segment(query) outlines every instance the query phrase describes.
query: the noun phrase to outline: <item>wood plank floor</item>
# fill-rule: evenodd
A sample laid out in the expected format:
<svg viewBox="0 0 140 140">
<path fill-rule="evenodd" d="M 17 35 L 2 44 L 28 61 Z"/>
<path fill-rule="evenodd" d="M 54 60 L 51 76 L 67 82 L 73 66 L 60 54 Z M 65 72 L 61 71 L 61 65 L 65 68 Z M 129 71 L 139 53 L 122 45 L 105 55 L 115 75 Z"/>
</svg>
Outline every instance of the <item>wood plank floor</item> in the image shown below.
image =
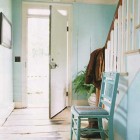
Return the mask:
<svg viewBox="0 0 140 140">
<path fill-rule="evenodd" d="M 0 140 L 70 140 L 70 116 L 71 118 L 70 112 L 70 108 L 68 108 L 66 109 L 54 118 L 50 120 L 48 116 L 48 108 L 28 108 L 24 109 L 15 109 L 11 114 L 7 120 L 1 128 L 0 126 Z M 86 139 L 80 139 L 83 140 L 88 140 Z M 91 139 L 94 140 L 96 139 Z"/>
</svg>

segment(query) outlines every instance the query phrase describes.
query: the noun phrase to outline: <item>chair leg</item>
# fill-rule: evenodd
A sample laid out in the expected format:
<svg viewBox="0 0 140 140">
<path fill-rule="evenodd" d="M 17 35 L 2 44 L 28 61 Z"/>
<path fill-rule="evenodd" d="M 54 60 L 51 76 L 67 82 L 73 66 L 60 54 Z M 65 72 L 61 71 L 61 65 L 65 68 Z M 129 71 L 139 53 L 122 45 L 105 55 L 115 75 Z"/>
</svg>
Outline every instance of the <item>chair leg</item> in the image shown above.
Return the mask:
<svg viewBox="0 0 140 140">
<path fill-rule="evenodd" d="M 71 118 L 71 131 L 70 140 L 74 139 L 73 138 L 73 134 L 74 124 L 73 120 L 74 116 L 72 113 Z"/>
<path fill-rule="evenodd" d="M 80 140 L 80 130 L 81 124 L 81 120 L 78 116 L 77 123 L 77 133 L 76 140 Z"/>
<path fill-rule="evenodd" d="M 109 131 L 108 134 L 109 140 L 114 140 L 113 127 L 113 119 L 111 119 L 107 122 L 110 123 L 108 125 L 109 129 L 108 127 Z"/>
<path fill-rule="evenodd" d="M 99 118 L 98 121 L 98 126 L 101 131 L 103 128 L 102 122 L 102 118 Z M 104 132 L 100 132 L 101 138 L 103 140 L 105 140 L 105 133 Z"/>
</svg>

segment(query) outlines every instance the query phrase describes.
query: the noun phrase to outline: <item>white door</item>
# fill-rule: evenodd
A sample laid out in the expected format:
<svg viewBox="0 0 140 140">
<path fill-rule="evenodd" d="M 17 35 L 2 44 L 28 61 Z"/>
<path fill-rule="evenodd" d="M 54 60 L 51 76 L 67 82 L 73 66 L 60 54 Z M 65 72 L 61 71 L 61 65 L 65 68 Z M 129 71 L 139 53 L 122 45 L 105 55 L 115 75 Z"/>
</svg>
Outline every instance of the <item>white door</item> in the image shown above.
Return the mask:
<svg viewBox="0 0 140 140">
<path fill-rule="evenodd" d="M 50 22 L 50 100 L 49 109 L 50 109 L 49 113 L 49 117 L 51 118 L 56 115 L 63 110 L 66 106 L 66 87 L 67 61 L 67 17 L 62 15 L 56 10 L 55 6 L 53 6 L 49 9 L 51 9 Z"/>
</svg>

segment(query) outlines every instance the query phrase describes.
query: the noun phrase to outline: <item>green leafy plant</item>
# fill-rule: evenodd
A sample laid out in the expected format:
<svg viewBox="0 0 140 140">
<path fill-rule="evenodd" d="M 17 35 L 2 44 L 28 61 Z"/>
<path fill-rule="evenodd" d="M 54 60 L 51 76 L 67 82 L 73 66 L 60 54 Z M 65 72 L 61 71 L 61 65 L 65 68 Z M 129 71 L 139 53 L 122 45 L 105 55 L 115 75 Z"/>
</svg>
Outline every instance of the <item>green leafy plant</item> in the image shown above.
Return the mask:
<svg viewBox="0 0 140 140">
<path fill-rule="evenodd" d="M 85 84 L 86 70 L 83 70 L 79 72 L 72 82 L 73 88 L 74 93 L 79 94 L 89 94 L 90 96 L 91 93 L 95 93 L 95 86 L 92 84 Z"/>
</svg>

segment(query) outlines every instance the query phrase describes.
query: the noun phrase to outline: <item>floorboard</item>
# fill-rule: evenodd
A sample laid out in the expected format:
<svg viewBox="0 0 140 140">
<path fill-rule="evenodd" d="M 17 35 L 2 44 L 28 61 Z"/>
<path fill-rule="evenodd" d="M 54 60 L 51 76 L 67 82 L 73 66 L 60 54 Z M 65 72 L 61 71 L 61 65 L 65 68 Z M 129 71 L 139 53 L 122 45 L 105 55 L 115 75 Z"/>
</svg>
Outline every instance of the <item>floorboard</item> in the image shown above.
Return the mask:
<svg viewBox="0 0 140 140">
<path fill-rule="evenodd" d="M 0 126 L 0 140 L 70 140 L 70 116 L 71 118 L 70 112 L 70 108 L 67 108 L 58 115 L 52 119 L 51 120 L 49 119 L 48 108 L 28 108 L 24 109 L 15 109 L 11 114 L 7 120 L 1 128 Z M 96 140 L 94 139 L 80 139 L 83 140 Z"/>
</svg>

